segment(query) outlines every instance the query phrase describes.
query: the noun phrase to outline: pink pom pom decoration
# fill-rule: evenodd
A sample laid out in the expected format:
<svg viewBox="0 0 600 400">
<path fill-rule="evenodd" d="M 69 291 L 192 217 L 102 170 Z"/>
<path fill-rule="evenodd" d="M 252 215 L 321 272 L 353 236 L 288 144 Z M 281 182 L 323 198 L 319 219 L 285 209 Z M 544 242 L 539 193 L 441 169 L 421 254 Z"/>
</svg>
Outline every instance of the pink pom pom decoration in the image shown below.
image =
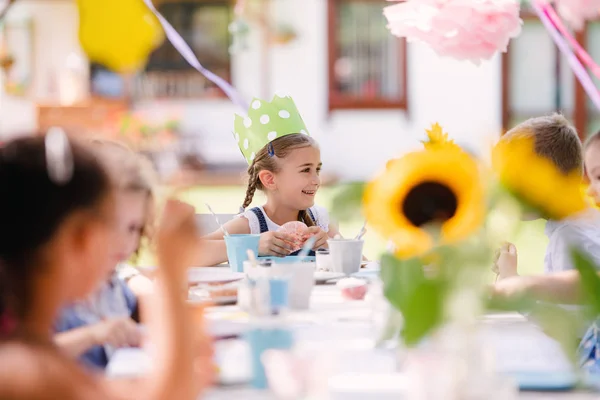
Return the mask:
<svg viewBox="0 0 600 400">
<path fill-rule="evenodd" d="M 574 29 L 578 31 L 583 29 L 586 20 L 592 20 L 597 18 L 600 14 L 600 0 L 555 0 L 554 2 L 556 9 L 562 18 Z"/>
<path fill-rule="evenodd" d="M 388 21 L 388 28 L 394 36 L 401 37 L 406 37 L 409 42 L 417 41 L 425 43 L 432 47 L 435 52 L 442 56 L 446 56 L 461 60 L 468 60 L 476 64 L 491 58 L 499 51 L 506 52 L 510 39 L 518 36 L 521 31 L 522 21 L 519 16 L 520 7 L 518 0 L 406 0 L 398 4 L 390 6 L 384 8 L 384 14 Z"/>
</svg>

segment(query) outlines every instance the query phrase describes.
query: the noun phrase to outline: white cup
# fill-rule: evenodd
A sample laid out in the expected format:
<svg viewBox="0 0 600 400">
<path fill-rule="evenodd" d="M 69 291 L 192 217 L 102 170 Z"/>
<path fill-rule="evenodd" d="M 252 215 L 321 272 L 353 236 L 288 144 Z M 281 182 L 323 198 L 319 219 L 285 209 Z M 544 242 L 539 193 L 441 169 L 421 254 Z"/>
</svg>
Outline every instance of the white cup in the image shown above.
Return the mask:
<svg viewBox="0 0 600 400">
<path fill-rule="evenodd" d="M 273 274 L 276 276 L 289 276 L 289 280 L 290 284 L 289 289 L 289 307 L 292 309 L 308 309 L 310 304 L 310 298 L 314 285 L 314 281 L 315 263 L 309 262 L 285 263 L 277 263 L 276 260 L 272 267 Z"/>
<path fill-rule="evenodd" d="M 343 273 L 348 276 L 359 271 L 361 266 L 364 241 L 360 240 L 342 239 L 332 239 L 328 241 L 331 260 L 331 265 L 334 272 Z"/>
<path fill-rule="evenodd" d="M 328 271 L 332 271 L 331 258 L 331 257 L 330 253 L 328 249 L 320 249 L 316 251 L 316 268 L 319 270 Z"/>
<path fill-rule="evenodd" d="M 244 261 L 243 264 L 244 273 L 251 279 L 253 280 L 270 277 L 271 273 L 271 267 L 267 267 L 259 264 L 255 266 L 249 261 Z"/>
</svg>

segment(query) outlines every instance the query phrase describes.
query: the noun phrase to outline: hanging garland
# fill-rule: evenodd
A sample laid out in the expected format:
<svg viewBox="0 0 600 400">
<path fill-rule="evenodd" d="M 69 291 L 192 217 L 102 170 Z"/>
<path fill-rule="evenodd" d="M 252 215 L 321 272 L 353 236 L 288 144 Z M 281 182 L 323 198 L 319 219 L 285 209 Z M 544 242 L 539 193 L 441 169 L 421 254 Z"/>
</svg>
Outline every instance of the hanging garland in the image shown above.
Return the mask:
<svg viewBox="0 0 600 400">
<path fill-rule="evenodd" d="M 401 3 L 383 8 L 388 22 L 388 28 L 394 36 L 405 37 L 409 42 L 414 41 L 426 43 L 439 55 L 451 57 L 460 60 L 468 60 L 476 64 L 490 59 L 499 52 L 506 52 L 509 41 L 521 34 L 520 2 L 516 0 L 394 0 Z M 552 3 L 546 0 L 533 0 L 529 3 L 566 59 L 577 78 L 596 107 L 600 110 L 600 93 L 587 71 L 586 66 L 600 79 L 600 67 L 570 33 L 561 19 L 561 15 L 573 29 L 581 29 L 587 20 L 597 18 L 600 14 L 600 0 L 556 0 Z M 558 11 L 553 8 L 553 3 Z"/>
</svg>

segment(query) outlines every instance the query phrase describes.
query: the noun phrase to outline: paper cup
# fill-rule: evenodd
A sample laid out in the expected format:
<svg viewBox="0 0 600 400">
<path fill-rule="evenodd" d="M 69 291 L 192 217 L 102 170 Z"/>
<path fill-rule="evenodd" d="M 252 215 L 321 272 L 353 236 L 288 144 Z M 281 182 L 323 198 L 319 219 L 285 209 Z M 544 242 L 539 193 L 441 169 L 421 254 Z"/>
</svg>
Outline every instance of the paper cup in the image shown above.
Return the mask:
<svg viewBox="0 0 600 400">
<path fill-rule="evenodd" d="M 288 276 L 289 278 L 289 307 L 293 309 L 308 309 L 310 304 L 310 298 L 314 285 L 314 279 L 315 263 L 309 262 L 302 262 L 278 264 L 276 261 L 272 268 L 274 277 L 281 276 L 281 277 Z"/>
<path fill-rule="evenodd" d="M 252 376 L 252 386 L 257 389 L 266 389 L 268 385 L 264 367 L 262 360 L 262 356 L 265 351 L 272 349 L 281 349 L 286 350 L 292 348 L 293 342 L 293 335 L 291 331 L 282 327 L 262 327 L 258 326 L 250 330 L 244 335 L 249 345 L 251 352 Z"/>
<path fill-rule="evenodd" d="M 361 266 L 363 245 L 364 245 L 364 241 L 358 240 L 332 239 L 328 241 L 330 253 L 332 270 L 335 272 L 343 273 L 348 276 L 359 271 Z"/>
<path fill-rule="evenodd" d="M 228 235 L 224 236 L 227 250 L 227 254 L 231 270 L 235 272 L 244 272 L 243 262 L 248 260 L 247 250 L 252 250 L 256 256 L 258 254 L 260 235 L 238 234 L 234 235 Z"/>
</svg>

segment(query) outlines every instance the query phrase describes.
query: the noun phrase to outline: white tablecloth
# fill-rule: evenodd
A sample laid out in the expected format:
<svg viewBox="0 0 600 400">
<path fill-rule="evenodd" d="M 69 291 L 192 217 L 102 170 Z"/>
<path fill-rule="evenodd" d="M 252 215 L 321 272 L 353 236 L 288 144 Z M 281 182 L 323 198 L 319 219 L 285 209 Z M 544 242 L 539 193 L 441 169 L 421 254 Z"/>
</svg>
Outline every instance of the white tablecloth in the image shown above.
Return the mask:
<svg viewBox="0 0 600 400">
<path fill-rule="evenodd" d="M 374 339 L 375 334 L 370 303 L 363 301 L 350 301 L 342 299 L 336 285 L 320 285 L 314 287 L 310 310 L 289 313 L 288 318 L 296 333 L 296 340 L 317 342 L 321 340 L 337 343 Z M 117 352 L 113 357 L 107 371 L 109 375 L 122 377 L 142 374 L 152 363 L 140 349 L 125 349 Z M 252 390 L 246 386 L 225 386 L 212 388 L 203 398 L 208 400 L 227 399 L 242 399 L 246 400 L 275 398 L 268 392 Z M 222 321 L 228 321 L 233 325 L 225 328 L 234 330 L 244 325 L 249 317 L 236 306 L 208 308 L 207 315 L 208 321 L 214 321 L 213 329 L 223 329 Z M 395 360 L 395 353 L 391 351 L 386 353 L 382 351 L 376 355 L 369 353 L 370 360 L 365 359 L 345 368 L 354 370 L 365 368 L 361 372 L 393 372 Z M 484 317 L 484 324 L 504 332 L 508 326 L 523 325 L 528 324 L 525 318 L 518 314 L 500 314 Z M 580 400 L 599 397 L 588 393 L 544 393 L 522 392 L 519 397 L 525 399 L 565 399 Z M 230 355 L 237 367 L 228 372 L 229 376 L 225 381 L 235 382 L 235 378 L 247 374 L 237 354 Z M 230 341 L 217 342 L 217 357 L 221 351 L 220 347 L 233 346 Z"/>
</svg>

